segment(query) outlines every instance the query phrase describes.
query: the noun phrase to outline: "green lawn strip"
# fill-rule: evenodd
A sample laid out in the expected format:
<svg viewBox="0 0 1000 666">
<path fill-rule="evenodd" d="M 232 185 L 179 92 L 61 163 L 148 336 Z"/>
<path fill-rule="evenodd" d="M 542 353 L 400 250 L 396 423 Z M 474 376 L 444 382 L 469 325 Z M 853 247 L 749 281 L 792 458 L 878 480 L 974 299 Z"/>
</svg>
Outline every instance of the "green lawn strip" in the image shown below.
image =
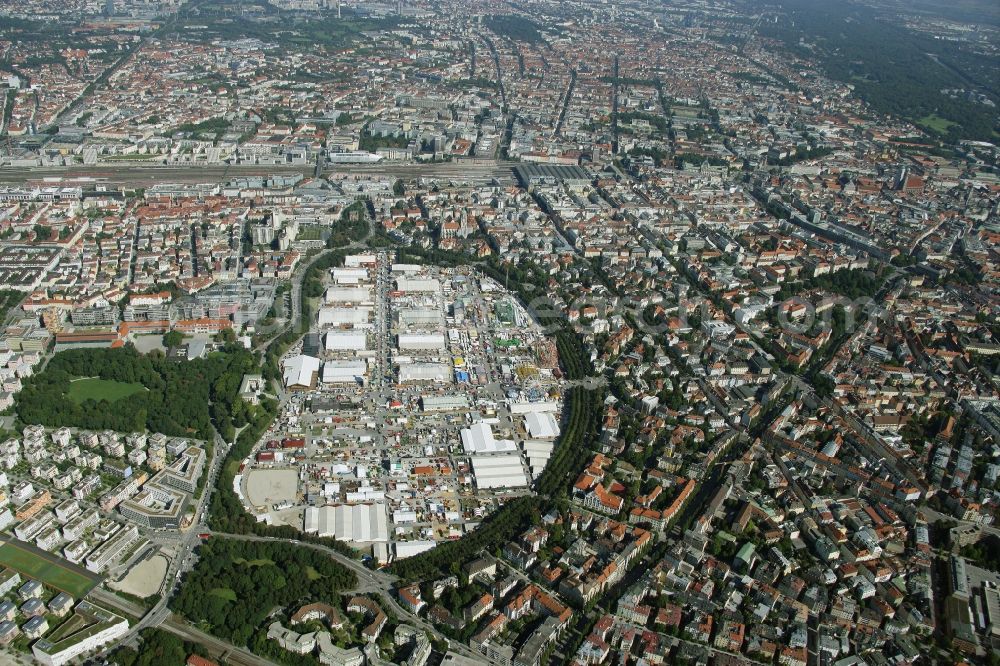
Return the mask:
<svg viewBox="0 0 1000 666">
<path fill-rule="evenodd" d="M 63 591 L 77 599 L 81 598 L 94 587 L 95 583 L 90 579 L 62 566 L 39 557 L 29 551 L 23 549 L 12 543 L 7 543 L 0 547 L 0 563 L 28 577 L 39 581 L 49 586 Z"/>
<path fill-rule="evenodd" d="M 236 601 L 236 594 L 233 589 L 227 588 L 214 588 L 208 593 L 211 595 L 229 601 Z"/>
</svg>

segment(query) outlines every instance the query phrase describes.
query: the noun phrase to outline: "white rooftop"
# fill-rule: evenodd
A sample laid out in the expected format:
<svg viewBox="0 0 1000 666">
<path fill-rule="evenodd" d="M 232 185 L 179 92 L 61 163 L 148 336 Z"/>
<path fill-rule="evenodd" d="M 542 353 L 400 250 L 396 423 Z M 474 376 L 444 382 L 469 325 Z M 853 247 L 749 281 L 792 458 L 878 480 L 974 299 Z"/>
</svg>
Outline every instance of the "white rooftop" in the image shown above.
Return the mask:
<svg viewBox="0 0 1000 666">
<path fill-rule="evenodd" d="M 313 374 L 318 372 L 320 368 L 320 362 L 318 358 L 304 355 L 298 355 L 286 359 L 283 364 L 283 380 L 286 387 L 291 386 L 311 386 Z"/>
<path fill-rule="evenodd" d="M 554 414 L 547 412 L 530 412 L 525 415 L 525 425 L 531 439 L 553 439 L 559 435 L 559 426 Z"/>
<path fill-rule="evenodd" d="M 372 503 L 367 504 L 309 507 L 305 510 L 304 523 L 304 531 L 323 536 L 332 536 L 339 540 L 357 542 L 387 542 L 389 537 L 388 516 L 385 503 Z"/>
<path fill-rule="evenodd" d="M 490 425 L 484 422 L 479 422 L 466 429 L 461 430 L 460 436 L 466 453 L 494 453 L 514 451 L 516 448 L 514 442 L 509 440 L 496 440 L 492 432 Z"/>
</svg>

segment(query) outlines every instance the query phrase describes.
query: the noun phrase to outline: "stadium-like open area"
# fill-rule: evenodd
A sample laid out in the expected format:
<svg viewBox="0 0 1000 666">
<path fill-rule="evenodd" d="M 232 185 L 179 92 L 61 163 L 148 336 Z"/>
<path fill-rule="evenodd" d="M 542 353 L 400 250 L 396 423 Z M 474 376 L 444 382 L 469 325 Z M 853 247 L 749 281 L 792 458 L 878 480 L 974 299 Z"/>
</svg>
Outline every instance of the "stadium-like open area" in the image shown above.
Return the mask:
<svg viewBox="0 0 1000 666">
<path fill-rule="evenodd" d="M 255 506 L 275 505 L 294 501 L 297 493 L 297 472 L 293 469 L 257 469 L 247 473 L 247 498 Z"/>
</svg>

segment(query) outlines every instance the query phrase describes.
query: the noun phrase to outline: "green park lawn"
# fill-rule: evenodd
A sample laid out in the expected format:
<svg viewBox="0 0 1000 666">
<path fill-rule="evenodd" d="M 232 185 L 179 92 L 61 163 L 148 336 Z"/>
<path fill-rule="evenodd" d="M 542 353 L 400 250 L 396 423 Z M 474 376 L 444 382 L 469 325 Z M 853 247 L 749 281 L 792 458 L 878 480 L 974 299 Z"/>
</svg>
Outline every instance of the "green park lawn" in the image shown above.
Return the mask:
<svg viewBox="0 0 1000 666">
<path fill-rule="evenodd" d="M 68 395 L 74 402 L 81 403 L 89 398 L 96 401 L 105 400 L 113 402 L 147 389 L 140 383 L 127 383 L 97 378 L 82 378 L 71 381 Z"/>
<path fill-rule="evenodd" d="M 929 129 L 943 134 L 947 132 L 950 127 L 958 124 L 934 114 L 930 114 L 920 119 L 917 123 Z"/>
<path fill-rule="evenodd" d="M 213 588 L 209 593 L 210 595 L 229 601 L 236 601 L 237 597 L 235 591 L 229 588 Z"/>
</svg>

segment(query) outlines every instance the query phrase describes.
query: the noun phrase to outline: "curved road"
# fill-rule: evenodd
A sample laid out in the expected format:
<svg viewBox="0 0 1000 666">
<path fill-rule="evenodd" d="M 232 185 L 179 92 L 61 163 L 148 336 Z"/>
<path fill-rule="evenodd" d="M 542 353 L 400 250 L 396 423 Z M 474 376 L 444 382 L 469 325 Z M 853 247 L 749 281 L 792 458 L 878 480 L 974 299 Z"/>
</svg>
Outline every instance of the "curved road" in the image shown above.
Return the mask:
<svg viewBox="0 0 1000 666">
<path fill-rule="evenodd" d="M 327 546 L 293 539 L 213 532 L 202 519 L 230 445 L 216 435 L 214 455 L 208 469 L 204 492 L 197 506 L 195 523 L 185 532 L 179 532 L 176 537 L 179 547 L 168 568 L 161 590 L 161 599 L 149 610 L 128 601 L 105 589 L 95 588 L 91 594 L 95 600 L 140 619 L 115 646 L 130 643 L 143 628 L 159 626 L 185 639 L 205 645 L 231 662 L 247 666 L 276 666 L 272 661 L 199 630 L 182 618 L 174 616 L 167 605 L 179 587 L 180 574 L 193 566 L 194 550 L 205 534 L 233 540 L 263 542 L 273 541 L 288 542 L 323 553 L 355 573 L 358 581 L 355 592 L 379 596 L 386 607 L 402 620 L 426 631 L 439 640 L 447 642 L 452 650 L 483 663 L 493 663 L 463 643 L 447 639 L 430 623 L 400 605 L 393 594 L 396 577 L 382 571 L 372 571 L 359 562 Z M 301 290 L 305 274 L 310 266 L 333 250 L 322 251 L 300 266 L 292 282 L 292 318 L 280 332 L 259 347 L 265 347 L 290 328 L 299 326 L 301 315 Z M 364 247 L 372 232 L 372 219 L 368 215 L 369 226 L 365 237 L 339 249 L 348 250 Z"/>
<path fill-rule="evenodd" d="M 451 649 L 464 655 L 484 662 L 488 661 L 484 656 L 473 651 L 464 644 L 456 641 L 451 641 L 440 633 L 432 624 L 401 606 L 392 593 L 397 577 L 382 571 L 372 571 L 356 560 L 350 558 L 331 548 L 318 544 L 296 540 L 290 541 L 296 545 L 318 551 L 330 557 L 351 570 L 357 575 L 360 589 L 369 590 L 379 595 L 384 603 L 402 620 L 429 632 L 439 640 L 448 641 Z M 254 535 L 223 533 L 208 531 L 214 536 L 241 541 L 262 542 L 287 542 L 290 540 L 272 537 L 266 537 Z"/>
</svg>

